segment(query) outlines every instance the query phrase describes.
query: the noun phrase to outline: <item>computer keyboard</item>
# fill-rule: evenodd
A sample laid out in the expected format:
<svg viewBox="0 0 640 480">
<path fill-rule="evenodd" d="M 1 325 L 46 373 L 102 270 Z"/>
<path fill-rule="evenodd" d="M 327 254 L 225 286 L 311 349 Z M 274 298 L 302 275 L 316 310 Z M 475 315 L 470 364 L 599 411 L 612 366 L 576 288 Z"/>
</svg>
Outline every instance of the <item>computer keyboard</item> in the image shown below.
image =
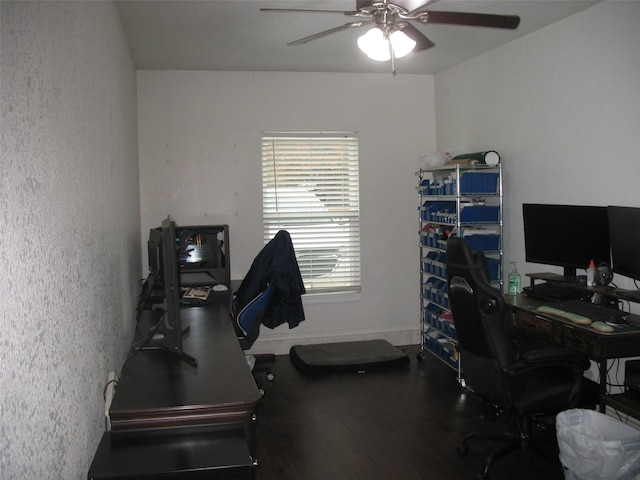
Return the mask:
<svg viewBox="0 0 640 480">
<path fill-rule="evenodd" d="M 546 300 L 560 300 L 573 298 L 579 295 L 579 291 L 571 285 L 564 285 L 560 283 L 552 282 L 547 282 L 543 283 L 525 287 L 523 288 L 523 292 L 528 296 L 535 298 Z"/>
<path fill-rule="evenodd" d="M 574 299 L 564 300 L 559 302 L 555 302 L 552 306 L 561 310 L 583 316 L 589 318 L 594 322 L 598 321 L 616 323 L 627 317 L 627 313 L 613 308 L 595 304 L 580 300 Z"/>
</svg>

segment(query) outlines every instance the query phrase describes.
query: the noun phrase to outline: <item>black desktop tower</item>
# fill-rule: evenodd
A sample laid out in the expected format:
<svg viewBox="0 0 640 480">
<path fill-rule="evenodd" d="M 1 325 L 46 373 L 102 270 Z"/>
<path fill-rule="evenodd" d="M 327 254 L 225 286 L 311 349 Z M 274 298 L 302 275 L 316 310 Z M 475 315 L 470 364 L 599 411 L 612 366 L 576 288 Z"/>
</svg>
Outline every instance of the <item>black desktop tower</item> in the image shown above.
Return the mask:
<svg viewBox="0 0 640 480">
<path fill-rule="evenodd" d="M 636 400 L 640 400 L 640 360 L 630 360 L 625 363 L 625 374 L 624 387 L 626 395 L 631 399 Z"/>
</svg>

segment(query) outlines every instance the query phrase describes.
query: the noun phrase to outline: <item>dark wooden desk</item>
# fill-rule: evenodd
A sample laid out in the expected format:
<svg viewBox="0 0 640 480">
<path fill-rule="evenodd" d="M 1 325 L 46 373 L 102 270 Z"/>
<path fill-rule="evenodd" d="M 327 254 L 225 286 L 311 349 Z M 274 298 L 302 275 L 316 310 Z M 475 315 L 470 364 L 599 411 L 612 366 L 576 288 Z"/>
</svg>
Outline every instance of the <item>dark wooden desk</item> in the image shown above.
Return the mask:
<svg viewBox="0 0 640 480">
<path fill-rule="evenodd" d="M 123 370 L 110 410 L 112 430 L 151 428 L 218 423 L 242 422 L 248 425 L 260 395 L 230 321 L 228 311 L 228 295 L 221 294 L 220 300 L 208 306 L 181 309 L 182 326 L 191 328 L 183 340 L 184 351 L 198 359 L 198 366 L 194 367 L 167 352 L 160 350 L 140 351 L 128 362 Z M 159 311 L 147 311 L 139 323 L 133 343 L 145 337 L 147 329 L 159 319 Z"/>
<path fill-rule="evenodd" d="M 156 430 L 127 431 L 115 433 L 107 432 L 103 436 L 88 473 L 88 480 L 138 480 L 144 478 L 163 479 L 206 480 L 252 480 L 254 467 L 249 454 L 243 426 L 240 424 L 200 427 L 185 427 Z"/>
<path fill-rule="evenodd" d="M 184 351 L 198 360 L 197 368 L 164 350 L 139 350 L 124 366 L 110 409 L 111 431 L 104 434 L 87 478 L 217 478 L 234 479 L 249 478 L 255 458 L 255 441 L 253 412 L 260 395 L 229 318 L 229 293 L 214 292 L 214 300 L 210 305 L 181 309 L 182 326 L 191 328 L 183 340 Z M 161 311 L 144 311 L 137 328 L 133 344 L 146 337 L 150 327 L 159 321 Z M 196 476 L 196 472 L 206 472 L 201 476 Z"/>
<path fill-rule="evenodd" d="M 607 361 L 611 359 L 640 356 L 640 326 L 629 325 L 619 326 L 612 332 L 601 332 L 588 325 L 578 325 L 562 318 L 534 311 L 537 306 L 550 303 L 539 300 L 532 299 L 523 295 L 504 295 L 508 307 L 506 317 L 507 325 L 522 328 L 528 335 L 549 341 L 557 345 L 571 347 L 586 354 L 591 360 L 599 363 L 600 387 L 600 394 L 599 411 L 604 412 L 609 399 L 606 389 L 607 367 Z"/>
</svg>

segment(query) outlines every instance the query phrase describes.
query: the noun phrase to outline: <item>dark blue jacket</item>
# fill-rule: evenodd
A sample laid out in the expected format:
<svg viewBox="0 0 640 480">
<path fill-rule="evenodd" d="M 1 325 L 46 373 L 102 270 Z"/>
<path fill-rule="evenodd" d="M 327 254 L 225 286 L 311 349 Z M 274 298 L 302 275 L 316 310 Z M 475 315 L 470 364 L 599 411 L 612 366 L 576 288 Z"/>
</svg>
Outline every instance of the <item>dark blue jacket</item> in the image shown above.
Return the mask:
<svg viewBox="0 0 640 480">
<path fill-rule="evenodd" d="M 281 229 L 263 248 L 255 258 L 247 274 L 234 294 L 234 303 L 242 308 L 258 294 L 265 289 L 268 283 L 274 284 L 275 290 L 261 323 L 272 329 L 286 322 L 290 328 L 294 328 L 305 319 L 301 296 L 306 293 L 290 236 L 287 231 Z"/>
</svg>

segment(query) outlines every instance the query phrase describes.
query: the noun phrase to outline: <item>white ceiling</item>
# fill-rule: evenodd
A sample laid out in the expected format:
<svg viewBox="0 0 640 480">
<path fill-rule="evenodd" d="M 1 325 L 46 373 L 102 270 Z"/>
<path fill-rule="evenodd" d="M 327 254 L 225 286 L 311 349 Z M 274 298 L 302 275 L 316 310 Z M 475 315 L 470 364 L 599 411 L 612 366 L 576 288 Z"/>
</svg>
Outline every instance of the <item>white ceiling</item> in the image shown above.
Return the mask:
<svg viewBox="0 0 640 480">
<path fill-rule="evenodd" d="M 286 0 L 124 0 L 116 2 L 137 68 L 150 69 L 253 71 L 372 72 L 391 72 L 390 62 L 378 62 L 368 59 L 356 46 L 357 37 L 366 31 L 366 27 L 349 29 L 302 45 L 286 46 L 290 42 L 353 21 L 354 17 L 325 13 L 262 13 L 259 8 L 293 8 L 343 10 L 355 10 L 355 0 L 307 1 Z M 432 74 L 546 26 L 594 4 L 597 1 L 561 0 L 442 0 L 431 2 L 426 9 L 516 15 L 521 17 L 520 25 L 516 31 L 464 26 L 412 23 L 435 43 L 435 47 L 412 54 L 396 62 L 397 73 Z"/>
</svg>

